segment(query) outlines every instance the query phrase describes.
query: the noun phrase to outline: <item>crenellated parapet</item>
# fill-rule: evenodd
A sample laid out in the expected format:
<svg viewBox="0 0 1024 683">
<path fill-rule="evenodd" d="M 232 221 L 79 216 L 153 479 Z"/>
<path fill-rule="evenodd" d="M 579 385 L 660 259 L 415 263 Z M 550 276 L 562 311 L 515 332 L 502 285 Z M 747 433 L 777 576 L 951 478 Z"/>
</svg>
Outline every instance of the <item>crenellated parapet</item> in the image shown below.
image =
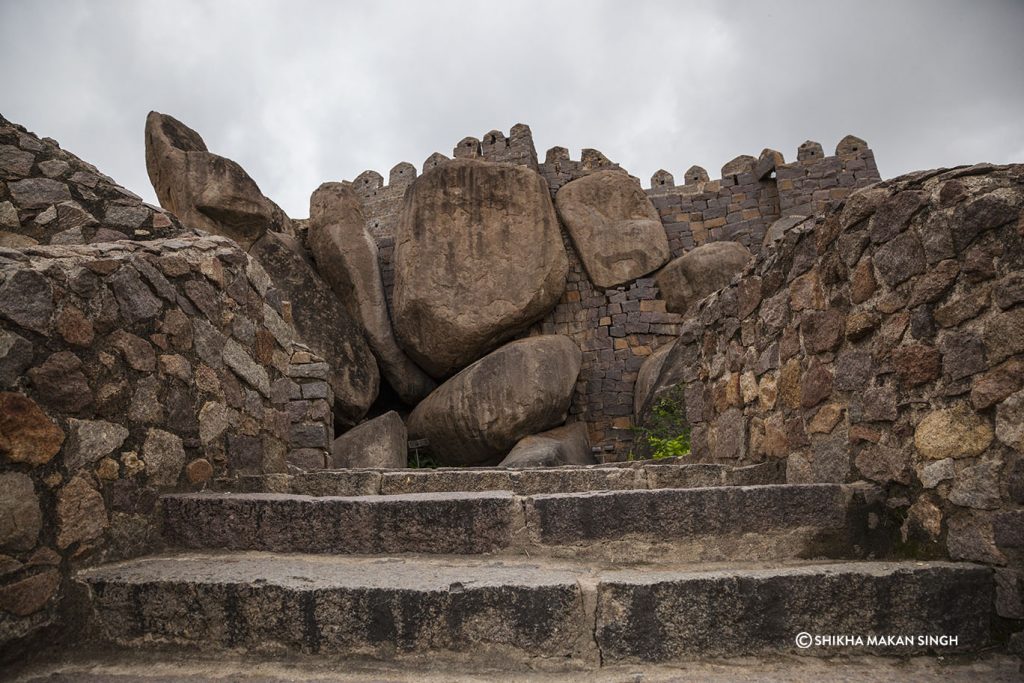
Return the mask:
<svg viewBox="0 0 1024 683">
<path fill-rule="evenodd" d="M 653 175 L 648 193 L 659 212 L 668 235 L 673 255 L 679 255 L 708 241 L 728 240 L 740 242 L 755 252 L 760 250 L 765 233 L 772 223 L 785 216 L 813 215 L 826 209 L 831 202 L 844 198 L 853 190 L 880 180 L 873 154 L 866 142 L 854 136 L 847 136 L 837 146 L 835 155 L 826 157 L 819 142 L 806 141 L 797 149 L 797 161 L 787 164 L 782 153 L 766 148 L 758 156 L 740 155 L 723 165 L 720 179 L 712 180 L 701 166 L 693 166 L 684 173 L 684 185 L 676 186 L 672 174 L 661 169 Z"/>
<path fill-rule="evenodd" d="M 809 140 L 799 147 L 797 162 L 782 165 L 776 169 L 776 180 L 778 184 L 781 216 L 812 215 L 822 212 L 833 202 L 844 198 L 855 189 L 881 180 L 873 153 L 864 140 L 850 134 L 837 143 L 834 156 L 824 156 L 821 144 Z"/>
<path fill-rule="evenodd" d="M 499 163 L 508 163 L 526 166 L 536 171 L 538 168 L 537 155 L 532 136 L 532 132 L 529 126 L 520 123 L 513 126 L 507 136 L 500 130 L 491 130 L 481 138 L 467 137 L 458 142 L 453 150 L 453 158 L 478 159 Z"/>
<path fill-rule="evenodd" d="M 599 170 L 620 169 L 621 167 L 607 158 L 603 153 L 595 149 L 587 148 L 582 149 L 579 161 L 572 159 L 567 148 L 556 146 L 547 151 L 544 162 L 540 166 L 538 170 L 547 182 L 552 195 L 556 194 L 559 189 L 567 183 Z"/>
<path fill-rule="evenodd" d="M 406 189 L 416 177 L 416 168 L 408 162 L 401 162 L 393 167 L 389 173 L 389 182 L 385 184 L 383 176 L 376 171 L 368 170 L 361 173 L 351 182 L 352 186 L 362 201 L 363 212 L 366 218 L 368 230 L 378 242 L 383 238 L 392 236 L 398 211 Z"/>
<path fill-rule="evenodd" d="M 485 134 L 480 143 L 480 158 L 486 161 L 524 165 L 536 171 L 538 167 L 537 153 L 534 144 L 531 130 L 529 126 L 519 123 L 512 127 L 507 138 L 500 130 L 493 130 Z"/>
<path fill-rule="evenodd" d="M 442 163 L 449 160 L 449 158 L 438 152 L 434 152 L 423 162 L 422 169 L 425 174 L 427 171 L 436 167 Z"/>
<path fill-rule="evenodd" d="M 689 185 L 706 182 L 710 179 L 706 170 L 700 166 L 694 165 L 689 168 L 684 175 L 684 184 Z"/>
</svg>

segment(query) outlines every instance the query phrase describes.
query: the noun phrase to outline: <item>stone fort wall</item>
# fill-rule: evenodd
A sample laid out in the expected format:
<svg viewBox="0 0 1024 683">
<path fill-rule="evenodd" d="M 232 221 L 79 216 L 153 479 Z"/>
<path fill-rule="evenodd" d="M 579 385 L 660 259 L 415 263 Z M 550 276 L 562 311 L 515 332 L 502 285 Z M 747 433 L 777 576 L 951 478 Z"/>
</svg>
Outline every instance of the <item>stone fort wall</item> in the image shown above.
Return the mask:
<svg viewBox="0 0 1024 683">
<path fill-rule="evenodd" d="M 676 185 L 672 174 L 662 169 L 653 175 L 646 191 L 666 229 L 673 259 L 706 242 L 725 240 L 739 241 L 758 254 L 768 228 L 781 217 L 817 214 L 856 189 L 881 180 L 871 150 L 864 141 L 849 135 L 840 142 L 833 156 L 825 156 L 821 144 L 809 141 L 800 146 L 795 163 L 786 163 L 781 153 L 767 149 L 757 157 L 742 155 L 723 166 L 720 179 L 711 180 L 705 170 L 695 165 L 684 173 L 684 184 Z M 602 291 L 591 283 L 566 230 L 562 231 L 571 267 L 559 305 L 525 334 L 565 334 L 578 343 L 583 353 L 583 364 L 570 411 L 571 420 L 587 422 L 592 445 L 602 447 L 607 461 L 626 458 L 631 448 L 634 386 L 640 366 L 651 353 L 678 336 L 683 317 L 667 312 L 652 277 L 640 278 L 628 285 Z M 507 135 L 494 129 L 479 139 L 469 136 L 456 143 L 451 156 L 525 165 L 539 172 L 546 180 L 553 198 L 562 185 L 596 171 L 621 167 L 596 149 L 583 149 L 579 159 L 572 159 L 566 147 L 552 147 L 539 163 L 529 126 L 517 123 Z M 418 175 L 415 165 L 403 161 L 392 168 L 386 184 L 381 174 L 368 169 L 350 182 L 362 199 L 368 229 L 378 243 L 381 271 L 390 307 L 394 280 L 393 258 L 396 229 L 406 191 Z M 436 152 L 422 162 L 423 173 L 449 158 Z"/>
<path fill-rule="evenodd" d="M 789 231 L 775 248 L 753 261 L 741 278 L 701 301 L 667 355 L 649 404 L 662 392 L 681 388 L 692 429 L 693 459 L 735 465 L 785 461 L 788 483 L 871 481 L 885 488 L 890 518 L 881 522 L 899 527 L 904 550 L 919 559 L 939 556 L 1003 567 L 997 570 L 997 612 L 1001 617 L 1022 618 L 1020 565 L 1024 543 L 1024 279 L 1024 165 L 981 165 L 917 172 L 881 183 L 840 203 L 823 216 Z"/>
</svg>

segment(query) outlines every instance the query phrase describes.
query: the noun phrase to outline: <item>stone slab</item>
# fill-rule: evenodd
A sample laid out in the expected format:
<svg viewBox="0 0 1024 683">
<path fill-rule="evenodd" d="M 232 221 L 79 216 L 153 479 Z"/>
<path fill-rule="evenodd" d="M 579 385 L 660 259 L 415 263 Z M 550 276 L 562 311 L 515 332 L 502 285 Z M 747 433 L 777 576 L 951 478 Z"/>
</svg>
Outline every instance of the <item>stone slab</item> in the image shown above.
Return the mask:
<svg viewBox="0 0 1024 683">
<path fill-rule="evenodd" d="M 585 618 L 580 586 L 570 572 L 529 565 L 506 566 L 495 562 L 444 562 L 390 558 L 346 558 L 243 553 L 237 554 L 189 555 L 144 559 L 81 572 L 77 578 L 91 589 L 95 628 L 104 639 L 126 647 L 179 646 L 208 650 L 327 653 L 386 659 L 407 654 L 448 651 L 522 659 L 550 657 L 572 658 L 593 647 L 591 633 L 583 630 Z"/>
<path fill-rule="evenodd" d="M 897 655 L 935 651 L 952 653 L 979 649 L 989 641 L 993 582 L 991 569 L 976 565 L 945 563 L 892 563 L 866 562 L 791 568 L 725 570 L 661 575 L 624 573 L 606 577 L 598 587 L 597 638 L 604 662 L 647 662 L 785 652 L 824 656 L 852 653 Z M 801 650 L 795 642 L 799 633 L 814 635 L 913 636 L 911 644 L 886 646 L 826 646 L 824 641 Z M 919 646 L 916 636 L 944 636 L 956 636 L 957 644 L 944 647 Z"/>
<path fill-rule="evenodd" d="M 555 555 L 584 555 L 625 562 L 653 561 L 667 559 L 701 561 L 827 557 L 840 558 L 863 556 L 863 548 L 857 544 L 852 530 L 867 525 L 862 510 L 855 505 L 853 492 L 842 485 L 819 484 L 620 491 L 532 496 L 526 503 L 526 522 L 531 544 Z"/>
<path fill-rule="evenodd" d="M 642 566 L 625 569 L 573 561 L 518 558 L 336 557 L 217 552 L 158 556 L 82 570 L 74 578 L 89 588 L 94 614 L 91 627 L 100 640 L 138 652 L 171 646 L 200 652 L 336 654 L 386 660 L 412 656 L 456 656 L 465 664 L 596 670 L 625 664 L 682 662 L 720 657 L 808 655 L 818 657 L 936 653 L 944 656 L 980 650 L 990 644 L 990 609 L 994 588 L 991 568 L 948 562 L 737 563 L 731 566 Z M 957 643 L 944 646 L 812 646 L 803 650 L 795 643 L 798 633 L 817 635 L 957 636 Z"/>
<path fill-rule="evenodd" d="M 784 461 L 765 463 L 737 468 L 716 464 L 644 461 L 593 466 L 565 466 L 515 469 L 494 468 L 380 469 L 338 469 L 291 475 L 266 475 L 263 484 L 260 475 L 240 477 L 234 482 L 227 480 L 218 482 L 218 490 L 240 492 L 287 492 L 305 495 L 336 496 L 472 491 L 509 491 L 522 495 L 632 489 L 689 488 L 724 485 L 785 484 Z"/>
<path fill-rule="evenodd" d="M 187 548 L 216 548 L 300 552 L 370 554 L 414 552 L 439 553 L 483 553 L 506 547 L 511 543 L 518 504 L 508 492 L 414 494 L 393 496 L 317 497 L 288 494 L 227 494 L 211 493 L 166 495 L 162 499 L 165 536 L 170 543 Z"/>
<path fill-rule="evenodd" d="M 866 556 L 869 548 L 854 531 L 866 526 L 866 509 L 856 487 L 816 484 L 647 490 L 643 489 L 519 496 L 507 491 L 447 492 L 339 497 L 265 493 L 228 494 L 222 493 L 171 494 L 163 497 L 164 537 L 173 546 L 197 549 L 226 549 L 347 554 L 409 553 L 505 553 L 510 555 L 575 556 L 626 562 L 745 559 L 842 558 Z M 637 474 L 639 470 L 613 469 L 620 474 Z"/>
</svg>

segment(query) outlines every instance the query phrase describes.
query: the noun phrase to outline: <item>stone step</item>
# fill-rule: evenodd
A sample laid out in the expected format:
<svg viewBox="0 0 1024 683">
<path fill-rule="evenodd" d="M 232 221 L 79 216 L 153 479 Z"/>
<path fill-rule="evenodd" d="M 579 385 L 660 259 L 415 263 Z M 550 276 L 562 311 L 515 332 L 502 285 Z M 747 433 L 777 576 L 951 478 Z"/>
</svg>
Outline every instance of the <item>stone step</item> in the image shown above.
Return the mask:
<svg viewBox="0 0 1024 683">
<path fill-rule="evenodd" d="M 164 535 L 170 544 L 184 548 L 356 554 L 433 553 L 490 553 L 583 556 L 629 562 L 655 561 L 664 558 L 693 560 L 862 557 L 870 550 L 871 541 L 854 533 L 868 528 L 867 517 L 874 489 L 855 485 L 814 484 L 610 491 L 587 493 L 516 496 L 506 491 L 440 493 L 338 497 L 285 494 L 240 494 L 206 493 L 165 495 L 162 499 Z"/>
<path fill-rule="evenodd" d="M 774 651 L 797 651 L 802 654 L 829 656 L 844 653 L 904 654 L 935 652 L 975 651 L 988 644 L 994 592 L 993 570 L 984 566 L 949 563 L 856 562 L 840 564 L 762 569 L 730 569 L 644 576 L 627 571 L 606 577 L 598 587 L 596 635 L 605 662 L 651 662 L 693 658 L 754 655 Z M 885 638 L 882 645 L 869 641 L 871 636 Z M 802 633 L 808 640 L 796 643 Z"/>
<path fill-rule="evenodd" d="M 594 466 L 573 466 L 513 469 L 505 468 L 371 469 L 350 469 L 315 471 L 295 474 L 247 475 L 217 482 L 218 490 L 251 493 L 286 493 L 321 496 L 389 495 L 415 493 L 505 490 L 521 495 L 545 493 L 570 493 L 591 491 L 705 487 L 709 486 L 785 484 L 785 464 L 782 460 L 741 467 L 709 463 L 686 463 L 674 458 L 670 462 L 652 461 Z"/>
<path fill-rule="evenodd" d="M 274 654 L 315 653 L 383 659 L 444 656 L 530 668 L 589 668 L 633 662 L 667 662 L 714 656 L 795 652 L 809 655 L 947 653 L 974 651 L 988 644 L 993 582 L 991 569 L 969 564 L 865 562 L 742 565 L 722 568 L 668 567 L 607 568 L 560 560 L 459 557 L 368 558 L 257 553 L 199 553 L 147 558 L 80 571 L 75 580 L 88 587 L 93 612 L 90 632 L 121 647 L 181 647 L 206 651 L 222 649 Z M 803 631 L 815 636 L 915 636 L 911 642 L 882 646 L 858 645 L 797 647 L 795 637 Z M 916 636 L 956 636 L 944 645 L 924 645 Z"/>
</svg>

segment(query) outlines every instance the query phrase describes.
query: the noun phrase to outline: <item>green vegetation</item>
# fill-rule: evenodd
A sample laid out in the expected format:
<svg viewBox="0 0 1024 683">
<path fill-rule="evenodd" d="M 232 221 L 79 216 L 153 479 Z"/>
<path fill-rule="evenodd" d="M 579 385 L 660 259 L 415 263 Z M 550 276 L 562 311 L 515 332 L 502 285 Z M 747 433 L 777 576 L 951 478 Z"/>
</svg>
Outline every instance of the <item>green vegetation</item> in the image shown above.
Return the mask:
<svg viewBox="0 0 1024 683">
<path fill-rule="evenodd" d="M 691 448 L 690 438 L 691 430 L 686 418 L 682 385 L 677 385 L 663 395 L 652 409 L 650 417 L 644 425 L 634 427 L 634 449 L 630 454 L 629 459 L 649 458 L 659 459 L 689 455 Z"/>
<path fill-rule="evenodd" d="M 683 432 L 676 437 L 664 439 L 653 436 L 647 436 L 648 446 L 651 450 L 651 458 L 656 459 L 683 456 L 690 454 L 690 431 L 687 427 Z"/>
</svg>

